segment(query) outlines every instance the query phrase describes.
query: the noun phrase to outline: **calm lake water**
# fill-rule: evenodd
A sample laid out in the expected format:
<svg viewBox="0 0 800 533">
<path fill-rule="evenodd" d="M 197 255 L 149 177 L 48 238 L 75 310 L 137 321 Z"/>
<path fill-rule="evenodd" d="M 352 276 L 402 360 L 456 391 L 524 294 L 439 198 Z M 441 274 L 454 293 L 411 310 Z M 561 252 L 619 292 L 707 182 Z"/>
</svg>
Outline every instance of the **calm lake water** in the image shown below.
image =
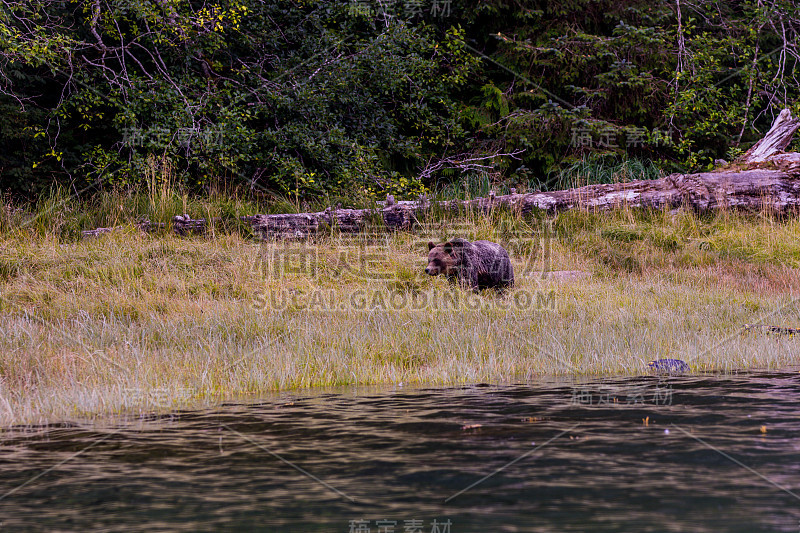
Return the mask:
<svg viewBox="0 0 800 533">
<path fill-rule="evenodd" d="M 213 408 L 144 419 L 106 422 L 103 427 L 81 424 L 7 430 L 0 441 L 0 517 L 2 530 L 121 531 L 225 530 L 358 532 L 363 533 L 538 531 L 785 531 L 800 532 L 800 374 L 794 369 L 784 372 L 567 381 L 541 381 L 515 385 L 444 388 L 368 388 L 277 395 L 257 401 L 232 402 Z"/>
</svg>

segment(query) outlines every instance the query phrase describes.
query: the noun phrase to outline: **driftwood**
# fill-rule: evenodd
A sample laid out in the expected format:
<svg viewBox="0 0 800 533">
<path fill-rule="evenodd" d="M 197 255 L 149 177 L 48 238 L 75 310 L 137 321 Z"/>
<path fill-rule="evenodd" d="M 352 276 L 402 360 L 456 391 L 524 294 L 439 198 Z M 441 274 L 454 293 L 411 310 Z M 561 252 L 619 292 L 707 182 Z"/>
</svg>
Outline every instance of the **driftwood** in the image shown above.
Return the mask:
<svg viewBox="0 0 800 533">
<path fill-rule="evenodd" d="M 173 217 L 173 228 L 175 233 L 182 236 L 190 234 L 203 234 L 207 229 L 208 224 L 206 219 L 193 219 L 187 214 L 186 214 Z M 220 218 L 213 218 L 211 222 L 215 224 L 219 222 Z"/>
<path fill-rule="evenodd" d="M 700 212 L 721 209 L 735 209 L 757 211 L 766 209 L 781 214 L 800 211 L 800 175 L 772 169 L 712 172 L 686 175 L 676 174 L 655 180 L 639 180 L 626 183 L 593 185 L 562 191 L 502 195 L 465 201 L 446 201 L 436 203 L 436 209 L 454 212 L 470 210 L 484 212 L 503 207 L 525 214 L 535 211 L 556 212 L 573 209 L 602 211 L 624 207 L 658 209 L 686 207 Z M 242 217 L 262 239 L 291 238 L 303 239 L 318 233 L 332 229 L 345 233 L 358 232 L 377 222 L 390 230 L 410 229 L 417 223 L 419 218 L 433 206 L 425 199 L 418 201 L 403 201 L 373 209 L 333 209 L 312 213 L 257 215 Z M 206 219 L 191 219 L 187 214 L 174 220 L 174 230 L 177 234 L 202 233 L 206 230 Z M 113 231 L 112 227 L 82 232 L 86 237 Z"/>
<path fill-rule="evenodd" d="M 114 226 L 105 228 L 103 227 L 90 230 L 86 230 L 82 231 L 82 235 L 84 238 L 97 237 L 118 230 L 124 226 Z M 152 232 L 165 227 L 167 225 L 163 223 L 153 223 L 147 220 L 136 222 L 135 227 L 142 231 L 148 232 Z"/>
<path fill-rule="evenodd" d="M 746 152 L 743 159 L 747 163 L 760 163 L 768 161 L 771 157 L 786 149 L 791 141 L 793 135 L 800 126 L 800 119 L 793 118 L 789 109 L 784 109 L 775 120 L 769 132 Z"/>
<path fill-rule="evenodd" d="M 793 119 L 787 108 L 778 117 L 765 137 L 751 148 L 740 161 L 718 171 L 693 174 L 674 174 L 657 180 L 638 180 L 625 183 L 591 185 L 568 190 L 519 194 L 497 195 L 491 192 L 488 197 L 465 201 L 454 200 L 432 203 L 422 196 L 419 201 L 395 201 L 390 195 L 374 209 L 331 209 L 310 213 L 257 215 L 242 217 L 259 237 L 266 239 L 306 238 L 331 229 L 346 233 L 358 232 L 374 225 L 381 225 L 390 230 L 410 229 L 432 208 L 446 212 L 471 211 L 486 212 L 502 207 L 525 214 L 535 211 L 555 212 L 573 209 L 601 211 L 626 207 L 631 208 L 668 209 L 684 207 L 700 212 L 723 209 L 733 209 L 757 211 L 767 210 L 780 214 L 800 212 L 800 153 L 781 153 L 790 143 L 792 135 L 800 128 L 800 119 Z M 180 235 L 205 232 L 208 224 L 205 219 L 192 219 L 186 214 L 173 219 L 173 230 Z M 113 230 L 112 227 L 82 232 L 86 236 L 96 236 Z M 141 229 L 150 230 L 157 226 L 148 222 Z"/>
<path fill-rule="evenodd" d="M 767 209 L 781 214 L 800 210 L 800 176 L 778 170 L 755 169 L 753 170 L 713 172 L 686 175 L 674 174 L 658 180 L 641 180 L 618 184 L 591 185 L 570 190 L 494 196 L 467 201 L 446 201 L 435 204 L 437 209 L 448 211 L 470 210 L 485 212 L 501 207 L 512 209 L 524 214 L 539 210 L 553 212 L 575 209 L 603 211 L 622 207 L 659 209 L 685 207 L 700 211 L 731 208 L 757 211 Z M 378 215 L 387 229 L 410 229 L 418 218 L 432 206 L 422 199 L 420 202 L 400 202 L 377 209 L 349 210 L 329 210 L 313 213 L 270 215 L 257 215 L 246 218 L 252 225 L 255 232 L 263 238 L 304 238 L 331 227 L 335 227 L 344 232 L 354 232 L 366 228 Z"/>
<path fill-rule="evenodd" d="M 176 234 L 184 236 L 193 233 L 204 234 L 207 228 L 207 223 L 205 219 L 193 219 L 187 214 L 173 217 L 173 230 Z M 135 227 L 144 232 L 153 232 L 165 229 L 168 225 L 164 223 L 155 223 L 148 220 L 143 220 L 136 223 Z M 91 230 L 82 231 L 82 236 L 85 238 L 95 237 L 115 231 L 123 226 L 114 226 L 106 228 L 98 228 Z M 213 219 L 212 222 L 216 222 L 220 219 Z"/>
<path fill-rule="evenodd" d="M 765 163 L 768 166 L 795 175 L 800 175 L 800 153 L 779 153 L 768 157 Z"/>
<path fill-rule="evenodd" d="M 385 227 L 391 229 L 407 229 L 415 225 L 419 214 L 431 205 L 422 198 L 419 202 L 403 201 L 395 203 L 376 209 L 328 209 L 324 211 L 313 213 L 257 215 L 242 218 L 251 224 L 255 233 L 263 238 L 293 238 L 304 239 L 321 231 L 333 229 L 346 233 L 360 232 L 374 222 L 382 221 Z"/>
</svg>

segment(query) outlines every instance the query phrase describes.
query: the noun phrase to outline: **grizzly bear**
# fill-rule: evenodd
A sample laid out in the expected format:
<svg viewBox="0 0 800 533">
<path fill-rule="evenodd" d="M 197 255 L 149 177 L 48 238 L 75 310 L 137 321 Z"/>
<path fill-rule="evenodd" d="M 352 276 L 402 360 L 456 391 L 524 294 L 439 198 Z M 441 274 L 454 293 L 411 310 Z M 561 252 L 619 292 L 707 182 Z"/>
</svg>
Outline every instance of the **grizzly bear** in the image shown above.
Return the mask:
<svg viewBox="0 0 800 533">
<path fill-rule="evenodd" d="M 502 291 L 513 286 L 514 280 L 514 273 L 508 253 L 501 245 L 492 242 L 483 240 L 472 242 L 457 238 L 441 244 L 428 243 L 429 252 L 428 263 L 425 272 L 432 276 L 442 274 L 451 279 L 456 279 L 462 286 L 470 288 L 477 293 L 482 289 L 491 288 Z"/>
</svg>

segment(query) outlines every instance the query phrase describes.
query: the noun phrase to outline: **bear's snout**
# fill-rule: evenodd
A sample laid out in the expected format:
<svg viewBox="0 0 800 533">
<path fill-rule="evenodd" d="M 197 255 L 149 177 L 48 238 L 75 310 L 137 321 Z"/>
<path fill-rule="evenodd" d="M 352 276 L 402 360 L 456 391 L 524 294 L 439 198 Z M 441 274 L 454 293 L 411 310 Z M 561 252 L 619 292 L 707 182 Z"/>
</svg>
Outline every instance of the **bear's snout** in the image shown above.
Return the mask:
<svg viewBox="0 0 800 533">
<path fill-rule="evenodd" d="M 436 269 L 429 266 L 425 268 L 425 273 L 432 276 L 437 274 L 437 273 Z"/>
</svg>

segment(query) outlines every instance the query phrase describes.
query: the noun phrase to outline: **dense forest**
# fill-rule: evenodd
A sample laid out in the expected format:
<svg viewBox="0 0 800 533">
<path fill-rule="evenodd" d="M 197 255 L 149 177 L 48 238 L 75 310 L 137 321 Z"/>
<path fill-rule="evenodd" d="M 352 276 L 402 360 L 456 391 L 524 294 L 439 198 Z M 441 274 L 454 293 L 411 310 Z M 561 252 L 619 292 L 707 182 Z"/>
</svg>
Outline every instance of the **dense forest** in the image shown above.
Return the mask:
<svg viewBox="0 0 800 533">
<path fill-rule="evenodd" d="M 474 1 L 470 0 L 82 0 L 3 0 L 0 26 L 0 191 L 18 198 L 32 198 L 56 185 L 84 194 L 111 187 L 138 187 L 156 171 L 190 190 L 233 189 L 267 195 L 304 197 L 411 197 L 449 182 L 482 175 L 499 184 L 537 189 L 558 188 L 558 172 L 573 165 L 638 161 L 663 171 L 708 169 L 717 158 L 732 160 L 759 138 L 784 106 L 800 113 L 800 81 L 797 72 L 800 12 L 794 0 L 649 0 Z"/>
</svg>

